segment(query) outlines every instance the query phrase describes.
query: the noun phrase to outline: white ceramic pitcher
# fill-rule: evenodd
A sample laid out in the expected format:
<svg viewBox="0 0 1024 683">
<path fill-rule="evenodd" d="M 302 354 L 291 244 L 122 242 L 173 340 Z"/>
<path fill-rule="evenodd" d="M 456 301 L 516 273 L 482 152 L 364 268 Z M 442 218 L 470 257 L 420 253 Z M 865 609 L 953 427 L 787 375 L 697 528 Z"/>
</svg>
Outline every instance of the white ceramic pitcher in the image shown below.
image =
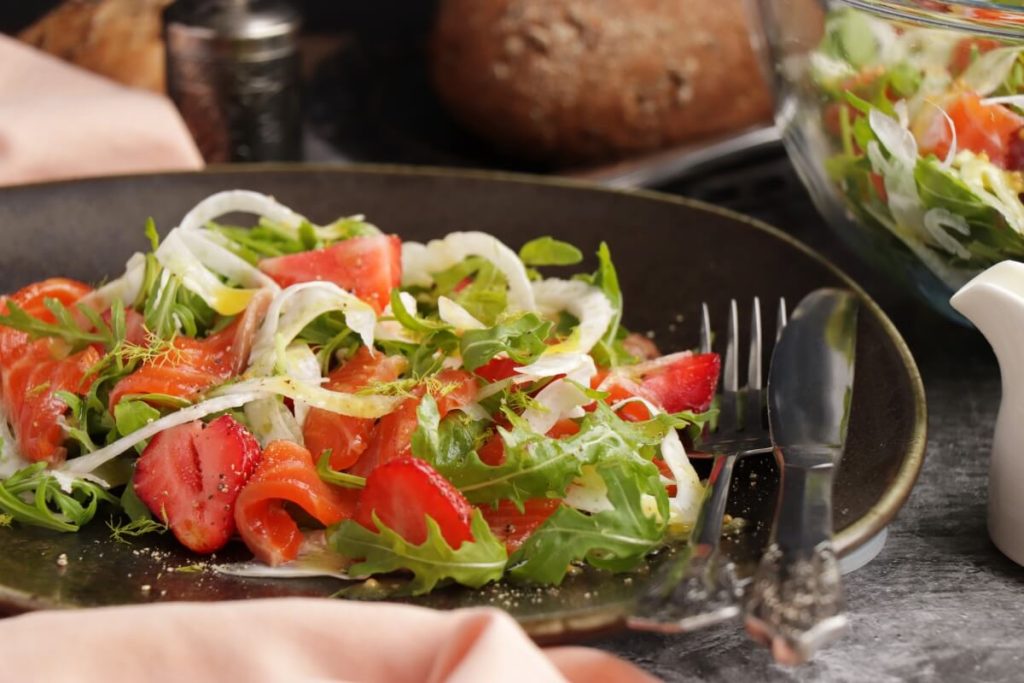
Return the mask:
<svg viewBox="0 0 1024 683">
<path fill-rule="evenodd" d="M 990 464 L 988 511 L 988 527 L 991 538 L 1000 550 L 1017 564 L 1024 565 L 1024 437 L 1024 262 L 1005 261 L 990 268 L 971 280 L 951 298 L 951 305 L 979 329 L 991 345 L 999 362 L 1002 384 L 1002 397 L 997 419 Z"/>
</svg>

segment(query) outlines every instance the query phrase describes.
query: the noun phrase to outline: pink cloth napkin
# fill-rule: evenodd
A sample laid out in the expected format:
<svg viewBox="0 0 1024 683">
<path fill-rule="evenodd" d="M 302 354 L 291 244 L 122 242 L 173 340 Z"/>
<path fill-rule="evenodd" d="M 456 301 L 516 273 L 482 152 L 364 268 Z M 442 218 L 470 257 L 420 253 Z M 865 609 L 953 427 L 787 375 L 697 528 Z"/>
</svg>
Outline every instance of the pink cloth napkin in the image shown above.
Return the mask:
<svg viewBox="0 0 1024 683">
<path fill-rule="evenodd" d="M 481 608 L 442 612 L 412 606 L 298 598 L 211 603 L 180 603 L 32 613 L 0 620 L 1 679 L 15 681 L 186 681 L 307 682 L 346 681 L 400 683 L 542 683 L 558 681 L 597 683 L 645 683 L 657 680 L 628 663 L 600 651 L 578 647 L 537 648 L 509 616 L 498 610 Z"/>
<path fill-rule="evenodd" d="M 68 64 L 8 37 L 0 35 L 0 186 L 45 180 L 164 170 L 184 170 L 202 168 L 203 161 L 184 123 L 169 99 L 150 92 L 128 88 Z"/>
</svg>

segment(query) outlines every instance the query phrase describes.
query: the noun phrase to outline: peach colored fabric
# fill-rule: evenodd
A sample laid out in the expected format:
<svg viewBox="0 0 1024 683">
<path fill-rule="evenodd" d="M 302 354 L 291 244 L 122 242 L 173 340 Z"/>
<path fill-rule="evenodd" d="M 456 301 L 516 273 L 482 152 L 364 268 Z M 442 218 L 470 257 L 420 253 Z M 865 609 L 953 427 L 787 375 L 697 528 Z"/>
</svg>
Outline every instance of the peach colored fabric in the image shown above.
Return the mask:
<svg viewBox="0 0 1024 683">
<path fill-rule="evenodd" d="M 125 87 L 63 62 L 10 38 L 0 35 L 0 185 L 79 177 L 164 170 L 184 170 L 202 168 L 202 159 L 184 123 L 168 98 L 148 92 Z"/>
<path fill-rule="evenodd" d="M 0 620 L 3 680 L 60 683 L 66 681 L 183 681 L 308 682 L 347 681 L 373 683 L 544 683 L 550 681 L 577 681 L 589 683 L 647 683 L 656 680 L 628 663 L 600 651 L 576 646 L 539 650 L 505 612 L 485 608 L 442 612 L 412 606 L 298 598 L 214 603 L 183 603 L 38 612 Z"/>
</svg>

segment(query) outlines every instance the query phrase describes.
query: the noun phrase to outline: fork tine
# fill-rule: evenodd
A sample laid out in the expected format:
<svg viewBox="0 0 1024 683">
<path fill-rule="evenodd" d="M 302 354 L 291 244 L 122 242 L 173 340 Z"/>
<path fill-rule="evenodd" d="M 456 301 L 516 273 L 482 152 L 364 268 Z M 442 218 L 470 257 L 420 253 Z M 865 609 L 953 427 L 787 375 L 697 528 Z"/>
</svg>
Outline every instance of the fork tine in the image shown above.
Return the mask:
<svg viewBox="0 0 1024 683">
<path fill-rule="evenodd" d="M 739 387 L 738 374 L 738 309 L 736 299 L 731 299 L 727 331 L 727 339 L 722 378 L 723 382 L 723 390 L 729 392 L 737 392 Z"/>
<path fill-rule="evenodd" d="M 748 366 L 747 385 L 748 389 L 758 390 L 762 388 L 762 334 L 761 315 L 759 298 L 755 296 L 752 304 L 749 357 Z"/>
<path fill-rule="evenodd" d="M 782 332 L 788 321 L 787 318 L 787 311 L 786 302 L 784 297 L 780 297 L 777 311 L 776 322 L 776 335 L 775 339 L 777 344 Z"/>
<path fill-rule="evenodd" d="M 701 309 L 701 319 L 700 344 L 699 351 L 703 354 L 711 352 L 711 339 L 712 335 L 710 321 L 708 305 L 702 302 Z"/>
</svg>

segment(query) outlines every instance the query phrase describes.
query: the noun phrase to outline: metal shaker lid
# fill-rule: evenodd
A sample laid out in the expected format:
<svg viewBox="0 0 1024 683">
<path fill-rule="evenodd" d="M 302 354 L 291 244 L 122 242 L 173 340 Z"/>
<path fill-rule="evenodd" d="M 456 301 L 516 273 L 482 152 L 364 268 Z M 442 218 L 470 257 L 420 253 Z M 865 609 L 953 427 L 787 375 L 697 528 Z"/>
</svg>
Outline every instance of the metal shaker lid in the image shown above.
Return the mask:
<svg viewBox="0 0 1024 683">
<path fill-rule="evenodd" d="M 299 14 L 289 3 L 278 0 L 178 0 L 166 12 L 169 47 L 191 53 L 212 52 L 219 56 L 242 61 L 256 61 L 276 58 L 295 51 L 297 34 L 301 24 Z"/>
</svg>

